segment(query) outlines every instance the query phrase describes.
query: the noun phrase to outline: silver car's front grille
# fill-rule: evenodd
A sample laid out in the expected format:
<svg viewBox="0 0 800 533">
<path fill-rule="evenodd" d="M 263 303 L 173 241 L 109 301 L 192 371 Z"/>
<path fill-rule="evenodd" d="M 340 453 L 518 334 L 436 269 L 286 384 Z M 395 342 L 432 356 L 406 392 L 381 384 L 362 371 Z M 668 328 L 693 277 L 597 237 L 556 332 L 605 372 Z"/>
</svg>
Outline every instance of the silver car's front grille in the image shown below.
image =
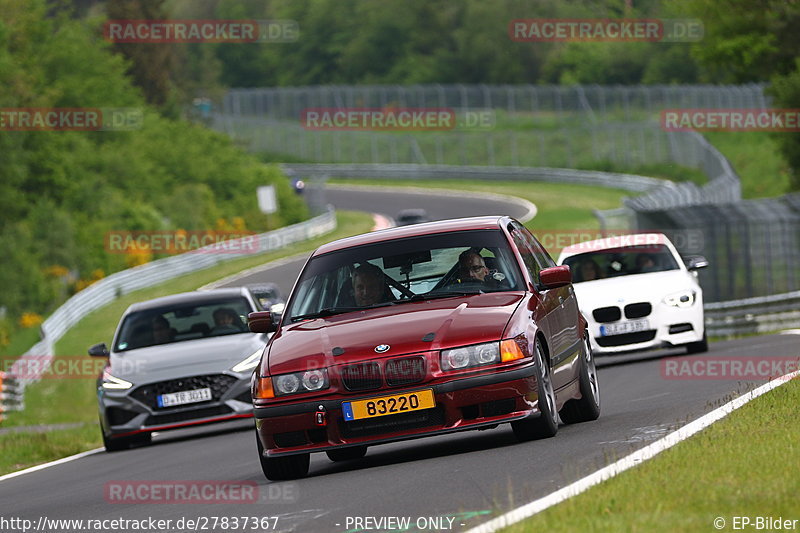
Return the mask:
<svg viewBox="0 0 800 533">
<path fill-rule="evenodd" d="M 163 409 L 158 406 L 158 396 L 164 394 L 208 388 L 211 390 L 213 401 L 218 401 L 237 380 L 237 378 L 223 374 L 213 374 L 209 375 L 195 376 L 165 381 L 144 385 L 137 388 L 131 392 L 131 396 L 153 409 Z"/>
</svg>

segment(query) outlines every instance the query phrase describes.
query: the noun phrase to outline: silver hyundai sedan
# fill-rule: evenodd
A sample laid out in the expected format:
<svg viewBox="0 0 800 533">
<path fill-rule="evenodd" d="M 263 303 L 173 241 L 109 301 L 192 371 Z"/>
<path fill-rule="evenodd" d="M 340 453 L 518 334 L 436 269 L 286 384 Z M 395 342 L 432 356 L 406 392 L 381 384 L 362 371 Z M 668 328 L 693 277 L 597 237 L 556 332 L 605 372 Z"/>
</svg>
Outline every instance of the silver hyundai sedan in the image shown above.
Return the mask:
<svg viewBox="0 0 800 533">
<path fill-rule="evenodd" d="M 151 432 L 251 417 L 253 411 L 250 393 L 250 377 L 268 340 L 268 335 L 250 332 L 247 327 L 247 314 L 262 308 L 247 288 L 230 288 L 177 294 L 131 305 L 124 314 L 117 329 L 110 350 L 104 342 L 89 348 L 89 355 L 108 358 L 108 363 L 98 381 L 99 416 L 104 445 L 107 451 L 125 450 L 132 445 L 150 443 Z"/>
</svg>

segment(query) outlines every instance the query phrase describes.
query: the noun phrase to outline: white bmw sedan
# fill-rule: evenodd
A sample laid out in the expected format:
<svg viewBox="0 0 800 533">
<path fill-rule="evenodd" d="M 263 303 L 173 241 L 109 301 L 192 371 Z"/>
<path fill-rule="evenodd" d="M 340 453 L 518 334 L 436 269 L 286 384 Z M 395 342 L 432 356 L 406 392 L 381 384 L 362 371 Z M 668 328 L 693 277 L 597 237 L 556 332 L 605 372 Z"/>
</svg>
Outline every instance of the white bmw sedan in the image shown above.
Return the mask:
<svg viewBox="0 0 800 533">
<path fill-rule="evenodd" d="M 669 239 L 661 233 L 645 233 L 610 237 L 576 244 L 563 248 L 557 263 L 569 265 L 572 272 L 574 288 L 580 308 L 588 322 L 592 347 L 595 354 L 600 355 L 666 347 L 685 346 L 688 353 L 706 352 L 708 348 L 704 325 L 702 290 L 697 280 L 696 270 L 709 265 L 703 256 L 694 256 L 683 259 Z"/>
</svg>

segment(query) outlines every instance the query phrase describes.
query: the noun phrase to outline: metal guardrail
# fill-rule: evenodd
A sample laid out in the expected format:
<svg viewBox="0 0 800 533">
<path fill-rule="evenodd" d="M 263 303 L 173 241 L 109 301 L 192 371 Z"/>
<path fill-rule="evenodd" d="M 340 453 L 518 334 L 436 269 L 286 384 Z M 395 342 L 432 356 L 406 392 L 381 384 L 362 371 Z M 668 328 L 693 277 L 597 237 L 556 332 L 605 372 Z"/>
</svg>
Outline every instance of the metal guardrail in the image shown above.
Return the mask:
<svg viewBox="0 0 800 533">
<path fill-rule="evenodd" d="M 701 135 L 696 132 L 684 132 L 683 137 L 669 137 L 673 142 L 686 144 L 685 150 L 691 152 L 683 154 L 684 165 L 700 168 L 710 179 L 705 185 L 699 186 L 690 182 L 676 183 L 674 187 L 660 189 L 644 195 L 626 200 L 626 206 L 636 211 L 651 211 L 705 204 L 722 204 L 742 201 L 740 179 L 726 158 Z"/>
<path fill-rule="evenodd" d="M 18 380 L 4 372 L 0 371 L 0 421 L 3 421 L 3 413 L 11 411 L 17 411 L 24 410 L 24 386 Z"/>
<path fill-rule="evenodd" d="M 48 369 L 54 353 L 54 344 L 73 326 L 90 313 L 110 303 L 122 295 L 159 284 L 179 276 L 211 267 L 252 253 L 209 253 L 205 248 L 194 251 L 158 260 L 113 274 L 100 280 L 73 296 L 44 321 L 41 327 L 42 340 L 36 344 L 22 356 L 37 356 L 39 374 L 34 374 L 28 370 L 23 359 L 17 360 L 10 368 L 6 378 L 11 378 L 15 385 L 14 394 L 22 396 L 27 385 L 36 381 Z M 334 209 L 330 205 L 325 213 L 303 222 L 261 234 L 255 236 L 259 253 L 267 252 L 319 236 L 334 230 L 337 223 Z M 25 407 L 21 399 L 19 405 Z"/>
<path fill-rule="evenodd" d="M 373 178 L 403 180 L 426 179 L 458 179 L 518 181 L 534 181 L 591 185 L 616 188 L 636 192 L 644 192 L 656 189 L 670 189 L 678 187 L 675 183 L 667 180 L 629 174 L 556 168 L 533 167 L 494 166 L 424 165 L 410 164 L 283 164 L 282 167 L 300 176 L 322 179 L 330 177 L 365 178 Z"/>
<path fill-rule="evenodd" d="M 793 328 L 800 328 L 800 290 L 789 293 L 744 299 L 733 301 L 708 303 L 704 306 L 707 332 L 712 336 L 728 336 L 757 333 L 764 333 Z"/>
</svg>

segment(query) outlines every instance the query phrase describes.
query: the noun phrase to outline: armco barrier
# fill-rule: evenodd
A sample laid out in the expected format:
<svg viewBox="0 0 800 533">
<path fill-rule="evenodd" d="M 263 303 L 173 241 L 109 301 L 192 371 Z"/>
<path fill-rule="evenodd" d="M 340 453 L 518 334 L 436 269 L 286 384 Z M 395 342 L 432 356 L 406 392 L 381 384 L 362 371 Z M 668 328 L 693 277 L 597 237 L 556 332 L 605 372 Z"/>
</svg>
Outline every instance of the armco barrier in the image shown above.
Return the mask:
<svg viewBox="0 0 800 533">
<path fill-rule="evenodd" d="M 800 290 L 788 293 L 743 299 L 734 301 L 708 303 L 704 306 L 706 319 L 706 328 L 709 335 L 722 337 L 735 335 L 770 332 L 792 328 L 800 328 Z"/>
<path fill-rule="evenodd" d="M 325 177 L 370 178 L 401 180 L 428 179 L 460 179 L 514 181 L 512 180 L 578 184 L 610 187 L 639 193 L 660 189 L 669 189 L 678 188 L 676 183 L 666 180 L 629 174 L 583 170 L 537 167 L 486 166 L 432 165 L 404 164 L 283 164 L 282 167 L 299 176 L 317 178 Z"/>
<path fill-rule="evenodd" d="M 0 421 L 2 421 L 5 412 L 23 410 L 24 408 L 24 386 L 18 382 L 18 380 L 4 372 L 0 371 Z"/>
<path fill-rule="evenodd" d="M 204 269 L 248 254 L 240 253 L 212 254 L 196 251 L 161 259 L 113 274 L 93 284 L 72 297 L 45 320 L 41 327 L 42 339 L 24 354 L 40 356 L 42 373 L 46 370 L 54 352 L 54 344 L 73 326 L 90 313 L 104 306 L 125 294 L 162 283 L 179 276 Z M 303 222 L 257 235 L 259 252 L 267 252 L 331 232 L 336 228 L 336 218 L 334 208 L 330 205 L 325 213 Z M 38 380 L 38 376 L 16 372 L 16 362 L 9 370 L 8 375 L 16 380 L 15 394 L 22 395 L 27 384 Z M 15 378 L 17 374 L 24 377 Z"/>
</svg>

